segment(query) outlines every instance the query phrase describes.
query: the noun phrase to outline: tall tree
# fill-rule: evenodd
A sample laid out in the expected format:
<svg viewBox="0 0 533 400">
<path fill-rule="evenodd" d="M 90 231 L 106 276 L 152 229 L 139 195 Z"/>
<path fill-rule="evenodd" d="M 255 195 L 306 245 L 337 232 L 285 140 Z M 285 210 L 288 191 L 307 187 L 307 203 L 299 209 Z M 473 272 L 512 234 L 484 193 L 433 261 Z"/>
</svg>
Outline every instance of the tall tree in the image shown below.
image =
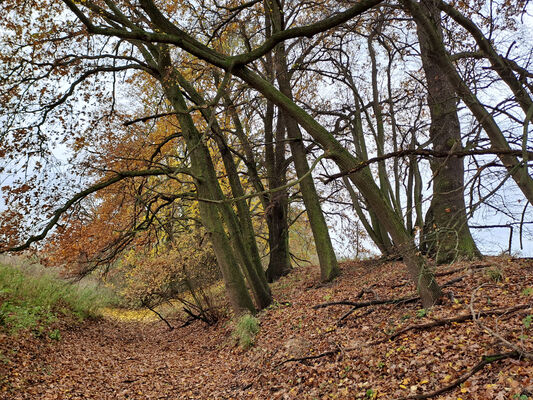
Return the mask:
<svg viewBox="0 0 533 400">
<path fill-rule="evenodd" d="M 309 172 L 309 167 L 306 156 L 306 151 L 298 122 L 286 111 L 282 110 L 282 119 L 288 135 L 292 156 L 298 178 L 303 178 L 300 183 L 300 188 L 308 217 L 313 234 L 321 271 L 321 277 L 323 281 L 329 281 L 336 277 L 339 273 L 337 261 L 325 219 L 321 208 L 319 199 L 312 176 Z M 287 61 L 287 54 L 284 43 L 280 42 L 274 49 L 274 63 L 280 92 L 294 102 Z M 268 10 L 267 15 L 272 22 L 273 34 L 280 33 L 285 29 L 284 12 L 276 1 L 266 1 L 265 9 Z"/>
<path fill-rule="evenodd" d="M 433 172 L 433 195 L 429 209 L 426 215 L 423 234 L 423 246 L 429 254 L 435 257 L 438 263 L 444 263 L 451 262 L 457 259 L 468 259 L 480 257 L 480 253 L 473 239 L 468 226 L 464 196 L 464 167 L 462 158 L 453 157 L 442 159 L 431 159 L 431 168 Z M 445 73 L 434 59 L 431 46 L 425 30 L 419 25 L 417 30 L 420 46 L 422 63 L 425 73 L 428 92 L 428 104 L 431 114 L 430 139 L 434 150 L 439 152 L 463 150 L 460 125 L 457 113 L 457 100 L 453 86 L 446 77 Z M 420 7 L 434 27 L 436 36 L 443 40 L 440 10 L 437 5 L 440 0 L 421 0 Z"/>
</svg>

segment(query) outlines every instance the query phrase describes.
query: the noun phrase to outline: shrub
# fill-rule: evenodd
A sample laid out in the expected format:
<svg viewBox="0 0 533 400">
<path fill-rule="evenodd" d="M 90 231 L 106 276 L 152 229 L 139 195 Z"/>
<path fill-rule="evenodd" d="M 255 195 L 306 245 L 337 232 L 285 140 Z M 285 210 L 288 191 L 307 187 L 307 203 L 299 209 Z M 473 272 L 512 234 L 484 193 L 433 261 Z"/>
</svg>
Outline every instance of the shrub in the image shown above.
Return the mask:
<svg viewBox="0 0 533 400">
<path fill-rule="evenodd" d="M 499 268 L 495 267 L 494 267 L 487 270 L 487 276 L 494 282 L 502 282 L 503 280 L 503 274 L 502 272 Z"/>
<path fill-rule="evenodd" d="M 131 249 L 122 257 L 113 270 L 115 285 L 127 303 L 129 307 L 134 308 L 145 307 L 153 311 L 163 305 L 179 302 L 187 315 L 195 319 L 199 319 L 210 325 L 214 324 L 219 318 L 219 311 L 210 289 L 220 278 L 220 273 L 217 267 L 215 255 L 210 244 L 205 240 L 205 236 L 194 233 L 179 233 L 174 238 L 174 243 L 154 248 L 152 252 L 146 253 Z"/>
<path fill-rule="evenodd" d="M 237 323 L 233 332 L 233 336 L 237 339 L 239 344 L 242 348 L 247 349 L 253 345 L 255 337 L 259 330 L 259 320 L 250 314 L 244 314 L 239 319 Z"/>
</svg>

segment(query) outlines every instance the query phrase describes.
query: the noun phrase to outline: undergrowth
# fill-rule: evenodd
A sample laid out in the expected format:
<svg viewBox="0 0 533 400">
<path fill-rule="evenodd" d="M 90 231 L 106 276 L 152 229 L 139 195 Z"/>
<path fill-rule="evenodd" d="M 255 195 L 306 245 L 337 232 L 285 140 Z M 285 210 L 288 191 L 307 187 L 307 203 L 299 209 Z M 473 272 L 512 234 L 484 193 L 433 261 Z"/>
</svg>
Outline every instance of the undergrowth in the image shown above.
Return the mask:
<svg viewBox="0 0 533 400">
<path fill-rule="evenodd" d="M 81 287 L 62 280 L 47 272 L 31 273 L 24 272 L 15 266 L 0 265 L 0 329 L 12 334 L 25 330 L 30 330 L 37 336 L 48 335 L 53 339 L 59 339 L 58 329 L 51 329 L 52 324 L 62 318 L 74 318 L 79 320 L 98 315 L 99 309 L 116 301 L 110 294 L 95 287 Z"/>
<path fill-rule="evenodd" d="M 250 314 L 244 314 L 238 320 L 234 330 L 233 335 L 243 349 L 247 349 L 254 344 L 255 337 L 259 330 L 259 320 Z"/>
</svg>

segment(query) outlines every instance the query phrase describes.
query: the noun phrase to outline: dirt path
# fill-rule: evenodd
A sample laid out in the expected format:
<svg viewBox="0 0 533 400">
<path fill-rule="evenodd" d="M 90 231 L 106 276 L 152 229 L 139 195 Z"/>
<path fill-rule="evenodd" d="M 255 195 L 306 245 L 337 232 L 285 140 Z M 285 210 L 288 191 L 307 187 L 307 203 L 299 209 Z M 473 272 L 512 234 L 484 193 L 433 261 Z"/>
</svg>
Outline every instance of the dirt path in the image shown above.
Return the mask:
<svg viewBox="0 0 533 400">
<path fill-rule="evenodd" d="M 0 398 L 15 399 L 150 399 L 209 398 L 234 397 L 239 393 L 241 372 L 237 370 L 228 362 L 235 347 L 228 342 L 224 347 L 224 329 L 204 328 L 198 325 L 170 332 L 160 324 L 124 323 L 105 320 L 86 323 L 74 331 L 65 332 L 59 344 L 47 346 L 46 351 L 36 356 L 28 368 L 33 370 L 15 393 Z M 216 339 L 221 339 L 221 345 L 213 344 Z"/>
</svg>

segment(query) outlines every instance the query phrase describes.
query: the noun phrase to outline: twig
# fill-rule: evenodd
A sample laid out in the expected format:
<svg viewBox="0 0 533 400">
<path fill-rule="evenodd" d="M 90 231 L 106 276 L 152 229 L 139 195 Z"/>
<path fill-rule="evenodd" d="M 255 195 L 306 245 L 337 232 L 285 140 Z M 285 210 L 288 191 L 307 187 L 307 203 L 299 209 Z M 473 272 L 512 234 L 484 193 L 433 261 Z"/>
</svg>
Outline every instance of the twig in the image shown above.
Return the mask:
<svg viewBox="0 0 533 400">
<path fill-rule="evenodd" d="M 372 300 L 364 302 L 342 301 L 324 303 L 313 306 L 313 309 L 318 309 L 336 305 L 345 305 L 354 307 L 352 311 L 357 309 L 375 305 L 389 304 L 408 303 L 415 302 L 421 298 L 418 296 L 409 296 L 405 297 L 394 299 Z"/>
<path fill-rule="evenodd" d="M 450 280 L 441 285 L 441 288 L 443 288 L 451 286 L 456 283 L 461 281 L 462 280 L 467 276 L 465 275 L 463 275 L 458 277 Z"/>
<path fill-rule="evenodd" d="M 468 321 L 473 319 L 473 314 L 464 314 L 454 317 L 436 320 L 428 323 L 412 325 L 406 327 L 393 334 L 388 336 L 385 338 L 369 343 L 372 345 L 384 343 L 390 340 L 393 340 L 399 336 L 409 331 L 417 331 L 455 323 Z M 513 313 L 513 312 L 532 307 L 528 304 L 521 304 L 511 308 L 488 311 L 483 311 L 478 315 L 482 316 L 501 315 Z"/>
<path fill-rule="evenodd" d="M 379 297 L 375 291 L 371 288 L 376 285 L 374 284 L 369 287 L 360 291 L 356 297 L 358 299 L 359 299 L 366 293 L 373 293 L 376 299 L 380 298 Z M 343 320 L 350 316 L 353 312 L 357 310 L 357 307 L 352 307 L 349 311 L 345 313 L 342 317 L 338 319 L 337 323 L 337 326 L 341 326 L 343 322 Z M 369 314 L 375 310 L 369 310 L 369 311 L 359 316 L 365 316 Z"/>
<path fill-rule="evenodd" d="M 169 322 L 168 320 L 164 318 L 162 314 L 161 314 L 156 310 L 152 307 L 147 304 L 144 304 L 144 306 L 154 313 L 166 324 L 170 331 L 172 331 L 174 328 Z"/>
<path fill-rule="evenodd" d="M 453 389 L 463 383 L 476 373 L 481 370 L 487 365 L 494 362 L 509 358 L 520 358 L 519 352 L 510 352 L 508 353 L 494 354 L 490 355 L 486 355 L 482 356 L 482 360 L 466 373 L 462 375 L 457 379 L 448 385 L 440 389 L 434 391 L 411 396 L 401 398 L 396 400 L 415 400 L 426 399 L 437 396 L 441 394 L 449 391 Z"/>
<path fill-rule="evenodd" d="M 450 275 L 454 273 L 463 271 L 467 270 L 476 269 L 486 268 L 492 266 L 492 264 L 488 263 L 490 264 L 476 264 L 467 266 L 466 268 L 462 267 L 453 269 L 446 271 L 436 272 L 434 276 L 439 277 Z"/>
</svg>

